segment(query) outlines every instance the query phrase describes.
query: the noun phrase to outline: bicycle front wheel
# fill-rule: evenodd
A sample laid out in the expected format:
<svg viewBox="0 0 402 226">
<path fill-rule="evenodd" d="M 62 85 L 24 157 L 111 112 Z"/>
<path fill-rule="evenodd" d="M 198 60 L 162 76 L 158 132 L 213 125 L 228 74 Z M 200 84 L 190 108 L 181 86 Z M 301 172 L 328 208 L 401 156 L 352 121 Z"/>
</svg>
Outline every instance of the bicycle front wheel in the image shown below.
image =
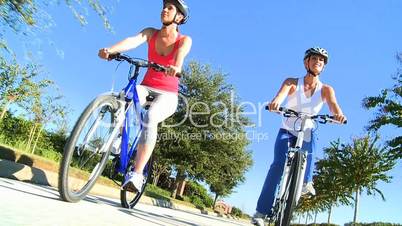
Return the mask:
<svg viewBox="0 0 402 226">
<path fill-rule="evenodd" d="M 65 201 L 72 202 L 76 202 L 84 198 L 93 186 L 103 170 L 108 160 L 110 153 L 112 140 L 116 134 L 116 112 L 119 108 L 119 104 L 115 97 L 111 95 L 104 95 L 96 98 L 90 103 L 78 119 L 65 146 L 60 166 L 58 185 L 61 198 Z"/>
<path fill-rule="evenodd" d="M 296 198 L 297 190 L 297 186 L 301 183 L 299 183 L 302 178 L 300 177 L 300 173 L 302 169 L 302 160 L 303 156 L 298 150 L 293 157 L 288 180 L 285 188 L 285 192 L 281 199 L 282 203 L 278 217 L 276 221 L 275 226 L 289 226 L 292 218 L 293 210 L 295 209 L 297 201 Z"/>
</svg>

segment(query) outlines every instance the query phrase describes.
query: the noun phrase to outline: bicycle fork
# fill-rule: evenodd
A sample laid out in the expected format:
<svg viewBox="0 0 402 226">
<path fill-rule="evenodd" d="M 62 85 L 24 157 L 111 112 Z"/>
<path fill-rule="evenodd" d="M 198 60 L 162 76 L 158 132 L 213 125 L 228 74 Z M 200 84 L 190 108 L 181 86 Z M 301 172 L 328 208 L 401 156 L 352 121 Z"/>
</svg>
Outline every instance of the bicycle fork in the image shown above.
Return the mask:
<svg viewBox="0 0 402 226">
<path fill-rule="evenodd" d="M 286 186 L 285 186 L 289 178 L 289 174 L 291 166 L 292 161 L 295 153 L 295 151 L 291 149 L 289 149 L 289 153 L 288 153 L 284 167 L 283 175 L 281 181 L 281 185 L 280 183 L 276 201 L 282 198 L 284 193 L 285 193 Z"/>
<path fill-rule="evenodd" d="M 297 185 L 296 190 L 296 199 L 295 202 L 297 207 L 298 202 L 300 199 L 303 186 L 304 182 L 305 172 L 306 174 L 307 159 L 307 155 L 308 155 L 307 151 L 300 151 L 300 154 L 302 154 L 302 163 L 301 161 L 302 166 L 300 172 L 297 173 L 299 174 L 298 177 L 300 178 Z"/>
<path fill-rule="evenodd" d="M 289 148 L 289 150 L 284 167 L 283 176 L 282 174 L 281 182 L 277 191 L 277 195 L 274 197 L 276 197 L 274 201 L 272 213 L 278 213 L 280 206 L 279 206 L 282 201 L 285 201 L 281 199 L 283 199 L 285 192 L 287 182 L 288 184 L 290 170 L 291 168 L 292 162 L 294 159 L 295 153 L 298 152 L 302 154 L 302 167 L 300 171 L 298 173 L 299 180 L 296 189 L 296 205 L 297 205 L 300 198 L 304 180 L 305 171 L 307 163 L 307 151 L 302 151 L 298 148 Z"/>
<path fill-rule="evenodd" d="M 113 141 L 120 131 L 120 127 L 121 127 L 124 121 L 125 111 L 123 107 L 118 107 L 118 108 L 114 114 L 114 118 L 115 124 L 114 122 L 114 127 L 109 137 L 106 142 L 103 146 L 102 150 L 98 151 L 101 153 L 107 152 L 108 150 L 111 146 Z M 121 103 L 119 103 L 118 106 L 123 106 L 120 100 L 117 101 Z"/>
</svg>

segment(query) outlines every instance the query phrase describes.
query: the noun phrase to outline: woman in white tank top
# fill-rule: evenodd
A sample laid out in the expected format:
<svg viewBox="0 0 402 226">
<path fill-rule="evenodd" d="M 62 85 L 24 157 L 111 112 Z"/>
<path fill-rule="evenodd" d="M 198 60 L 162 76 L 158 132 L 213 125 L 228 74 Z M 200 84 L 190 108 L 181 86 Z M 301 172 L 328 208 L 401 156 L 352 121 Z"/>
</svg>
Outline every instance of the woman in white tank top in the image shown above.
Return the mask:
<svg viewBox="0 0 402 226">
<path fill-rule="evenodd" d="M 308 49 L 305 53 L 304 63 L 307 73 L 304 77 L 298 78 L 287 78 L 283 83 L 279 91 L 269 105 L 271 111 L 277 110 L 287 96 L 286 108 L 301 112 L 312 114 L 318 114 L 324 103 L 327 103 L 331 112 L 339 122 L 343 122 L 347 119 L 343 114 L 341 109 L 336 101 L 335 92 L 331 86 L 321 83 L 319 76 L 323 70 L 328 61 L 328 54 L 326 50 L 318 47 Z M 285 162 L 285 158 L 290 144 L 292 146 L 296 142 L 295 119 L 289 118 L 284 118 L 275 143 L 274 154 L 274 160 L 269 170 L 260 195 L 256 208 L 257 212 L 253 219 L 255 224 L 260 225 L 264 217 L 270 217 L 276 189 L 280 181 Z M 314 125 L 311 120 L 307 125 L 302 149 L 307 150 L 309 154 L 308 156 L 305 180 L 305 190 L 310 193 L 315 193 L 312 183 L 311 175 L 313 170 L 313 153 L 314 141 L 312 131 Z"/>
</svg>

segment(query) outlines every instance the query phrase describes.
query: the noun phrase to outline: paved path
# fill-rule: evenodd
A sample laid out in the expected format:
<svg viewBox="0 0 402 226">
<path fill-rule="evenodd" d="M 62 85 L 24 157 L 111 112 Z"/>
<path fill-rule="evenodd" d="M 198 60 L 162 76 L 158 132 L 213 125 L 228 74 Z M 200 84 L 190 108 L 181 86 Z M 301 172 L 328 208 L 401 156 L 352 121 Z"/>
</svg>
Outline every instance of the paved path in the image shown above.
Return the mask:
<svg viewBox="0 0 402 226">
<path fill-rule="evenodd" d="M 32 184 L 4 178 L 0 178 L 0 226 L 89 226 L 93 225 L 100 226 L 109 226 L 114 225 L 123 226 L 127 225 L 154 226 L 183 226 L 187 225 L 194 226 L 198 225 L 215 226 L 224 226 L 228 225 L 241 226 L 246 226 L 251 224 L 218 217 L 147 205 L 142 204 L 138 204 L 134 210 L 130 210 L 121 208 L 119 200 L 116 200 L 99 196 L 90 196 L 81 202 L 75 203 L 69 203 L 59 200 L 58 192 L 54 188 L 46 186 L 40 186 Z"/>
</svg>

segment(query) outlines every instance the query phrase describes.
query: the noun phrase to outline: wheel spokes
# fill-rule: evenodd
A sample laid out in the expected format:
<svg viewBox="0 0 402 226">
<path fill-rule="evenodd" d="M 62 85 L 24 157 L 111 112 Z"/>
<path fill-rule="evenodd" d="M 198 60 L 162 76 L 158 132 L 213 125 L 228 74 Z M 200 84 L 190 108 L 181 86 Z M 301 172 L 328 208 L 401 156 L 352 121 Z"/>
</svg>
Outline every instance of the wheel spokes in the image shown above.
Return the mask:
<svg viewBox="0 0 402 226">
<path fill-rule="evenodd" d="M 114 128 L 114 113 L 109 103 L 106 103 L 94 109 L 88 117 L 81 129 L 75 143 L 74 153 L 72 155 L 70 163 L 69 177 L 75 177 L 79 180 L 72 179 L 70 182 L 69 187 L 78 192 L 88 184 L 96 175 L 102 165 L 100 163 L 105 156 L 104 155 L 107 151 L 109 140 L 111 139 L 111 135 Z"/>
</svg>

